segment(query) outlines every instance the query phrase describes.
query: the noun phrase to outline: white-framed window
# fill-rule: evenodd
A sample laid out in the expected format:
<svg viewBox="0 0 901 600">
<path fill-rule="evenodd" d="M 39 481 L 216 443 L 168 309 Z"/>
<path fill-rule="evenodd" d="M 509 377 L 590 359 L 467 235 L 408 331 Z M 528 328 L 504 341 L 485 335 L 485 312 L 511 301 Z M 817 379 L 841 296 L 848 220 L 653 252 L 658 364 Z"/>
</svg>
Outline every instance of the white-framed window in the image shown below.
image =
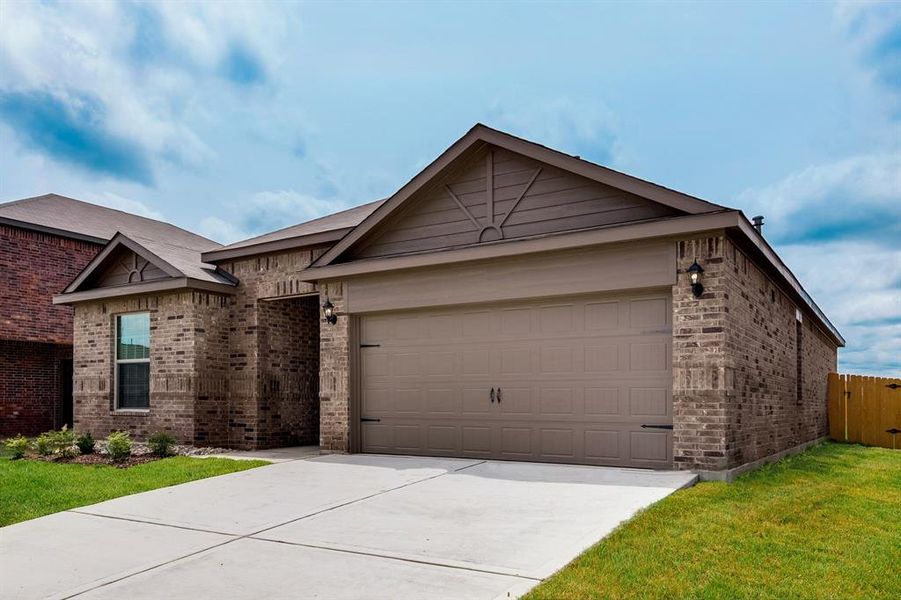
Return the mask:
<svg viewBox="0 0 901 600">
<path fill-rule="evenodd" d="M 116 316 L 115 323 L 116 334 L 115 357 L 115 405 L 117 410 L 148 410 L 150 406 L 149 382 L 150 368 L 150 324 L 149 313 L 130 313 Z"/>
</svg>

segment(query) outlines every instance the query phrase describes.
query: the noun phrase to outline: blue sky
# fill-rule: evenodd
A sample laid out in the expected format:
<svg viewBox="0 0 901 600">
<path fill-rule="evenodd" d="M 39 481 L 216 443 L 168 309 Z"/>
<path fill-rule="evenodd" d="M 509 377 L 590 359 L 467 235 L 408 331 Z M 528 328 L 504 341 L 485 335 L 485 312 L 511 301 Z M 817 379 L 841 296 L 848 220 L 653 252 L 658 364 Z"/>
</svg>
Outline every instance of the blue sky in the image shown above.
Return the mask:
<svg viewBox="0 0 901 600">
<path fill-rule="evenodd" d="M 0 4 L 0 202 L 51 191 L 160 218 L 227 242 L 389 195 L 478 121 L 703 198 L 767 217 L 766 235 L 850 342 L 840 356 L 843 371 L 901 374 L 901 3 L 342 3 L 80 3 L 11 1 Z"/>
</svg>

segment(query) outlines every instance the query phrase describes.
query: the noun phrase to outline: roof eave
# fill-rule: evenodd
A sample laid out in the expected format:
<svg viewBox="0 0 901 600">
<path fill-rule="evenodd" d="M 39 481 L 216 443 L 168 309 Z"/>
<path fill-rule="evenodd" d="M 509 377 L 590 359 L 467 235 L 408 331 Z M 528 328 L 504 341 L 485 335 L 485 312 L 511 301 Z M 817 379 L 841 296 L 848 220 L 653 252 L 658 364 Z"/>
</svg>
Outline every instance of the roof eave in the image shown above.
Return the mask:
<svg viewBox="0 0 901 600">
<path fill-rule="evenodd" d="M 111 287 L 97 288 L 89 290 L 63 293 L 53 297 L 53 305 L 70 305 L 90 301 L 153 293 L 175 291 L 183 289 L 188 289 L 213 292 L 225 294 L 235 294 L 234 284 L 210 282 L 188 277 L 173 278 Z"/>
<path fill-rule="evenodd" d="M 109 240 L 107 239 L 65 230 L 36 224 L 0 216 L 0 224 L 18 228 L 47 234 L 101 245 L 106 244 Z"/>
<path fill-rule="evenodd" d="M 201 253 L 202 262 L 213 264 L 264 254 L 332 243 L 341 239 L 354 228 L 347 227 L 309 234 L 233 248 L 227 247 Z"/>
</svg>

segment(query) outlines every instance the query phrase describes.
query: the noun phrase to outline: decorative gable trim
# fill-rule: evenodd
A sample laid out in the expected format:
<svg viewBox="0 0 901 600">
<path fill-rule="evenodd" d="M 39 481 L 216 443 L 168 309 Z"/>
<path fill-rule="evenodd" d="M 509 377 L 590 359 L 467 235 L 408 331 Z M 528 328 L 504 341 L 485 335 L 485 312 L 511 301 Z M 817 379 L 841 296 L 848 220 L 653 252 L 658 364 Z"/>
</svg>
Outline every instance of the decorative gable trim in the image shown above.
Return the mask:
<svg viewBox="0 0 901 600">
<path fill-rule="evenodd" d="M 185 276 L 182 272 L 142 246 L 137 242 L 117 232 L 103 250 L 89 263 L 69 286 L 62 292 L 66 294 L 81 291 L 92 277 L 99 274 L 104 265 L 106 265 L 110 257 L 120 248 L 128 248 L 135 256 L 146 260 L 145 264 L 138 270 L 137 259 L 134 266 L 139 273 L 145 268 L 147 264 L 152 264 L 161 270 L 170 277 L 175 278 Z M 138 281 L 144 281 L 140 277 Z"/>
<path fill-rule="evenodd" d="M 447 174 L 457 162 L 471 160 L 487 145 L 495 146 L 602 184 L 608 185 L 687 214 L 699 214 L 719 211 L 726 208 L 613 170 L 482 125 L 477 124 L 392 196 L 312 265 L 318 267 L 331 264 L 373 232 L 375 228 L 400 210 L 414 194 Z M 503 236 L 503 223 L 510 215 L 502 215 L 500 223 L 493 219 L 483 224 L 470 213 L 469 218 L 479 230 L 479 240 L 484 241 L 487 236 Z"/>
</svg>

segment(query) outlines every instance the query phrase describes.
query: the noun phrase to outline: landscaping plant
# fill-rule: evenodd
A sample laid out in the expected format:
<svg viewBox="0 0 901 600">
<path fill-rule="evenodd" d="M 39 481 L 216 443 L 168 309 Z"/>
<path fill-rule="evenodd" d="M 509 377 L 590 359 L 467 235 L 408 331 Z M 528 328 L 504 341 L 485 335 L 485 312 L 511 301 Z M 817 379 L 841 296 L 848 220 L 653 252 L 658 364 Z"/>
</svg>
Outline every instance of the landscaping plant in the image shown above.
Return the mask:
<svg viewBox="0 0 901 600">
<path fill-rule="evenodd" d="M 63 458 L 73 458 L 77 452 L 75 446 L 75 433 L 65 425 L 58 431 L 47 432 L 50 437 L 52 453 Z"/>
<path fill-rule="evenodd" d="M 5 441 L 5 448 L 11 453 L 13 459 L 19 459 L 24 457 L 29 445 L 27 438 L 20 434 Z"/>
<path fill-rule="evenodd" d="M 111 459 L 115 462 L 120 462 L 126 460 L 131 456 L 133 443 L 128 433 L 123 431 L 111 432 L 107 438 L 107 451 Z"/>
<path fill-rule="evenodd" d="M 39 435 L 35 440 L 34 447 L 38 454 L 42 456 L 49 456 L 53 454 L 52 432 L 46 432 Z"/>
<path fill-rule="evenodd" d="M 158 457 L 163 458 L 174 455 L 174 448 L 175 440 L 173 436 L 165 432 L 157 432 L 148 439 L 148 444 L 153 454 Z"/>
<path fill-rule="evenodd" d="M 87 432 L 80 435 L 76 438 L 76 444 L 81 454 L 85 455 L 92 454 L 95 450 L 95 441 L 91 433 Z"/>
</svg>

